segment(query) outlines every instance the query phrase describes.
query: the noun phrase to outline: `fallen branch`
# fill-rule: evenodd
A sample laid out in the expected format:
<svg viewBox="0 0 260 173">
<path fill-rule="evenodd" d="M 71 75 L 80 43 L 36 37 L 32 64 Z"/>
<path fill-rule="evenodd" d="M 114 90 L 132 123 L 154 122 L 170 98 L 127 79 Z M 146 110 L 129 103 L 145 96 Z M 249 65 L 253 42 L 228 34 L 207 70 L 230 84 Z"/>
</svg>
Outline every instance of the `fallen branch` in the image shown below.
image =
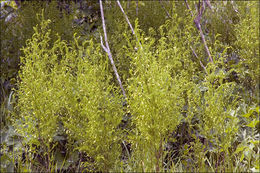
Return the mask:
<svg viewBox="0 0 260 173">
<path fill-rule="evenodd" d="M 114 72 L 116 76 L 118 82 L 122 91 L 123 95 L 125 98 L 126 100 L 126 96 L 125 91 L 123 86 L 119 75 L 117 71 L 117 69 L 114 63 L 113 59 L 109 46 L 107 36 L 105 22 L 103 9 L 102 0 L 99 0 L 100 4 L 100 8 L 101 14 L 102 23 L 104 34 L 105 42 L 106 46 L 104 46 L 102 38 L 102 36 L 100 36 L 101 38 L 101 45 L 105 52 L 107 53 L 109 58 Z"/>
</svg>

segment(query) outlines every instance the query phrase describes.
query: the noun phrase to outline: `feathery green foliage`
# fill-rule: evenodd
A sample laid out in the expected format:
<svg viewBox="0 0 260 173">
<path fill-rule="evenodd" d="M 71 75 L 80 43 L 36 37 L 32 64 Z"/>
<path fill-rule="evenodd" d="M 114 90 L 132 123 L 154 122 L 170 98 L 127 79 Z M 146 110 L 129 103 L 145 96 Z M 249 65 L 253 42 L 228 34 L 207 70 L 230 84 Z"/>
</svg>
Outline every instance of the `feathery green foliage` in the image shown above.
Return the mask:
<svg viewBox="0 0 260 173">
<path fill-rule="evenodd" d="M 107 1 L 106 16 L 108 27 L 109 44 L 125 88 L 127 97 L 125 101 L 121 95 L 107 56 L 101 47 L 98 39 L 86 39 L 72 32 L 68 39 L 55 30 L 53 19 L 45 19 L 43 13 L 31 39 L 27 40 L 20 59 L 21 63 L 17 87 L 14 91 L 17 102 L 13 118 L 13 124 L 22 146 L 13 149 L 19 153 L 13 156 L 13 164 L 17 159 L 20 163 L 15 170 L 26 171 L 52 172 L 65 170 L 76 171 L 145 171 L 179 171 L 204 172 L 259 171 L 259 101 L 257 92 L 259 85 L 258 76 L 259 36 L 257 15 L 258 9 L 255 3 L 233 3 L 212 2 L 213 6 L 212 11 L 206 11 L 200 24 L 214 62 L 209 62 L 206 51 L 194 22 L 195 15 L 192 17 L 184 5 L 173 1 L 166 8 L 171 16 L 167 18 L 161 13 L 157 18 L 162 20 L 153 21 L 153 16 L 145 17 L 152 8 L 160 12 L 163 8 L 159 1 L 156 5 L 140 1 L 138 9 L 144 8 L 136 14 L 137 4 L 133 2 L 123 2 L 122 5 L 126 10 L 131 22 L 135 21 L 135 36 L 131 32 L 119 9 L 111 9 L 116 3 Z M 213 15 L 216 10 L 227 11 L 228 9 L 241 12 L 236 14 L 229 13 Z M 24 153 L 26 159 L 21 159 Z M 59 151 L 66 151 L 62 155 Z M 192 9 L 196 3 L 191 4 Z M 247 31 L 252 33 L 249 37 Z M 221 25 L 216 27 L 221 20 Z"/>
<path fill-rule="evenodd" d="M 100 52 L 100 47 L 95 47 L 91 40 L 85 41 L 82 45 L 78 44 L 78 37 L 70 44 L 74 45 L 69 47 L 67 42 L 61 40 L 59 36 L 52 46 L 50 44 L 50 30 L 48 26 L 51 21 L 43 19 L 40 25 L 34 28 L 35 32 L 32 38 L 27 42 L 27 46 L 24 50 L 25 56 L 21 58 L 21 67 L 19 89 L 17 95 L 19 99 L 17 107 L 19 111 L 19 119 L 17 119 L 17 131 L 23 136 L 27 136 L 27 144 L 39 146 L 48 146 L 47 153 L 51 153 L 49 145 L 54 142 L 54 138 L 59 128 L 59 122 L 63 125 L 69 140 L 74 143 L 76 149 L 86 152 L 90 158 L 96 159 L 94 163 L 88 163 L 95 165 L 95 169 L 108 170 L 112 167 L 120 152 L 119 143 L 119 132 L 117 128 L 121 120 L 122 112 L 119 96 L 113 90 L 113 86 L 108 84 L 110 76 L 106 74 L 105 66 L 103 66 L 104 60 L 97 61 L 103 56 Z"/>
</svg>

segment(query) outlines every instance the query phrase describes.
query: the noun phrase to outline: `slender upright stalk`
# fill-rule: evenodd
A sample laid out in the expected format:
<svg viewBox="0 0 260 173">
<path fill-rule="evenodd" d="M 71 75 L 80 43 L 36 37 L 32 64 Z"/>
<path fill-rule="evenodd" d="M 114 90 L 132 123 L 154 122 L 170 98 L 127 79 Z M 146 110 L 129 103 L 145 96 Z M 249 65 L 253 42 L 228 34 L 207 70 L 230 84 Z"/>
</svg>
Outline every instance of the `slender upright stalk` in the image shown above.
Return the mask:
<svg viewBox="0 0 260 173">
<path fill-rule="evenodd" d="M 139 43 L 138 38 L 135 32 L 134 31 L 134 30 L 128 18 L 128 17 L 124 11 L 123 6 L 122 8 L 121 4 L 119 0 L 117 0 L 117 3 L 125 17 L 128 24 L 132 32 L 132 33 L 136 38 L 136 40 L 139 44 L 142 49 L 142 46 L 140 42 Z"/>
<path fill-rule="evenodd" d="M 200 8 L 200 1 L 199 4 L 198 14 L 194 20 L 194 22 L 196 26 L 200 33 L 201 38 L 204 45 L 204 46 L 209 58 L 209 61 L 213 63 L 213 59 L 212 58 L 208 47 L 206 42 L 205 37 L 201 28 L 200 22 L 202 15 L 203 11 L 204 13 L 205 7 L 205 2 L 210 9 L 211 7 L 211 6 L 208 0 L 204 0 L 202 1 L 202 5 Z M 185 0 L 186 6 L 189 10 L 193 18 L 193 14 L 192 11 L 189 6 L 187 2 L 187 0 Z"/>
<path fill-rule="evenodd" d="M 200 33 L 201 38 L 203 42 L 204 46 L 209 58 L 209 61 L 213 63 L 213 59 L 212 58 L 208 47 L 206 42 L 205 37 L 201 28 L 200 22 L 202 14 L 202 11 L 204 11 L 203 9 L 201 12 L 200 11 L 198 15 L 194 20 L 194 22 L 196 26 Z"/>
<path fill-rule="evenodd" d="M 163 0 L 159 0 L 160 3 L 162 7 L 166 13 L 169 18 L 172 19 L 171 15 L 169 13 L 165 7 L 162 1 Z"/>
<path fill-rule="evenodd" d="M 102 23 L 104 34 L 105 42 L 106 46 L 103 45 L 102 36 L 101 37 L 101 45 L 104 50 L 105 50 L 108 55 L 109 58 L 114 72 L 116 76 L 118 82 L 122 91 L 123 95 L 125 98 L 126 100 L 126 94 L 123 86 L 119 75 L 117 71 L 117 69 L 114 63 L 114 62 L 110 49 L 108 42 L 106 28 L 105 22 L 103 9 L 102 0 L 99 0 L 100 4 L 100 8 L 101 14 Z"/>
<path fill-rule="evenodd" d="M 195 56 L 199 61 L 201 66 L 204 70 L 206 73 L 207 74 L 208 74 L 206 69 L 202 62 L 199 60 L 199 58 L 196 53 L 193 49 L 194 48 L 190 47 L 192 51 Z"/>
<path fill-rule="evenodd" d="M 134 29 L 133 28 L 128 18 L 128 17 L 124 11 L 123 6 L 122 8 L 121 4 L 119 0 L 117 0 L 117 3 L 125 17 L 128 24 L 134 36 L 135 34 Z"/>
<path fill-rule="evenodd" d="M 191 8 L 190 9 L 188 2 L 187 4 L 187 0 L 185 0 L 185 2 L 186 6 L 191 14 L 192 18 L 194 16 L 192 11 Z"/>
</svg>

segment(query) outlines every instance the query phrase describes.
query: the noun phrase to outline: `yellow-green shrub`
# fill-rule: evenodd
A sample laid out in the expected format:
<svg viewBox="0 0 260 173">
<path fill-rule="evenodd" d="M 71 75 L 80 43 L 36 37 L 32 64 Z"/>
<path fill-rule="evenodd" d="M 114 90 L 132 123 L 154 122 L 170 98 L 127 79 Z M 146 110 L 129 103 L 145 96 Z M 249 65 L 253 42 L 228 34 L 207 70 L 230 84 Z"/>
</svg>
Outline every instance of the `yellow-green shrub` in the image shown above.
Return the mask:
<svg viewBox="0 0 260 173">
<path fill-rule="evenodd" d="M 196 70 L 195 64 L 189 58 L 189 50 L 184 50 L 183 47 L 187 42 L 178 42 L 181 38 L 178 32 L 178 25 L 176 26 L 168 20 L 165 25 L 161 27 L 159 31 L 161 37 L 155 45 L 155 39 L 151 36 L 146 36 L 140 33 L 141 31 L 136 28 L 136 32 L 141 43 L 142 47 L 137 43 L 138 50 L 134 53 L 129 54 L 131 61 L 130 77 L 128 81 L 129 110 L 132 114 L 134 128 L 130 137 L 133 145 L 132 165 L 134 170 L 143 171 L 161 171 L 165 166 L 163 162 L 166 154 L 165 147 L 166 143 L 170 141 L 169 136 L 185 118 L 183 115 L 185 104 L 186 106 L 185 94 L 192 83 L 190 83 L 192 76 L 192 72 Z M 192 40 L 192 37 L 188 31 L 181 35 Z M 177 15 L 175 20 L 179 19 Z M 150 30 L 151 34 L 153 32 L 151 28 Z M 167 28 L 167 32 L 163 30 Z M 134 47 L 133 45 L 128 47 Z"/>
<path fill-rule="evenodd" d="M 27 45 L 24 49 L 25 56 L 20 58 L 22 64 L 19 76 L 20 80 L 17 95 L 19 99 L 17 107 L 18 114 L 18 118 L 16 123 L 17 131 L 25 137 L 27 144 L 42 147 L 46 146 L 46 155 L 50 161 L 49 155 L 52 151 L 50 147 L 59 128 L 59 123 L 63 124 L 66 133 L 69 141 L 74 142 L 73 144 L 75 149 L 86 152 L 94 161 L 85 164 L 86 169 L 91 168 L 97 170 L 108 170 L 112 168 L 119 157 L 120 152 L 119 143 L 119 132 L 117 128 L 121 120 L 122 113 L 121 108 L 122 104 L 113 86 L 109 84 L 110 77 L 104 65 L 106 62 L 100 51 L 100 47 L 89 40 L 85 41 L 82 45 L 78 43 L 78 38 L 74 37 L 74 41 L 69 44 L 73 45 L 69 47 L 66 41 L 61 40 L 59 35 L 53 45 L 50 45 L 50 30 L 48 26 L 51 21 L 43 19 L 39 26 L 34 27 L 35 32 L 32 38 L 27 41 Z"/>
<path fill-rule="evenodd" d="M 255 2 L 250 3 L 240 2 L 239 10 L 242 12 L 239 15 L 241 21 L 236 25 L 236 35 L 237 39 L 235 43 L 240 60 L 238 65 L 234 66 L 238 71 L 241 82 L 245 87 L 245 89 L 255 90 L 259 90 L 259 77 L 260 73 L 259 69 L 259 15 L 258 17 L 259 11 L 259 3 Z M 253 96 L 254 101 L 258 100 L 259 94 Z"/>
<path fill-rule="evenodd" d="M 172 19 L 167 21 L 157 30 L 149 27 L 147 34 L 138 29 L 137 22 L 135 32 L 142 48 L 136 40 L 135 36 L 132 36 L 126 23 L 119 17 L 117 27 L 108 27 L 114 35 L 109 37 L 113 54 L 127 93 L 127 109 L 128 121 L 132 121 L 131 127 L 123 127 L 126 132 L 123 140 L 129 142 L 131 146 L 125 161 L 127 167 L 125 171 L 161 171 L 172 166 L 172 170 L 203 171 L 233 171 L 235 166 L 245 160 L 247 167 L 240 170 L 247 170 L 251 168 L 250 158 L 253 158 L 253 167 L 257 168 L 256 164 L 259 158 L 254 157 L 258 152 L 251 151 L 253 157 L 243 157 L 248 150 L 242 151 L 250 141 L 243 140 L 242 145 L 237 139 L 240 132 L 240 116 L 248 112 L 252 96 L 242 93 L 244 85 L 233 79 L 235 73 L 242 79 L 246 79 L 243 70 L 247 68 L 253 84 L 257 84 L 256 56 L 257 42 L 248 44 L 237 41 L 236 46 L 243 48 L 238 52 L 246 64 L 233 62 L 229 59 L 232 54 L 237 52 L 236 47 L 229 48 L 227 44 L 235 44 L 230 40 L 225 40 L 228 35 L 221 39 L 214 35 L 213 41 L 205 34 L 214 63 L 208 63 L 205 51 L 198 32 L 188 11 L 179 15 L 183 8 L 179 9 L 173 4 Z M 103 56 L 99 45 L 89 40 L 82 45 L 77 38 L 70 42 L 63 41 L 59 38 L 53 43 L 50 38 L 46 20 L 40 25 L 42 32 L 36 26 L 34 35 L 24 50 L 25 56 L 21 57 L 22 67 L 19 75 L 20 79 L 17 95 L 19 99 L 17 108 L 18 118 L 16 125 L 17 131 L 27 138 L 27 144 L 36 145 L 45 144 L 46 158 L 52 152 L 51 148 L 58 130 L 64 129 L 68 140 L 75 150 L 85 152 L 89 159 L 82 165 L 89 171 L 118 171 L 120 150 L 118 143 L 122 133 L 118 127 L 123 114 L 121 100 L 116 91 L 111 75 L 112 70 L 107 59 Z M 257 115 L 248 117 L 252 131 L 258 125 Z M 247 37 L 243 37 L 243 25 L 238 25 L 237 36 L 249 41 Z M 178 128 L 182 123 L 186 123 L 185 133 L 178 133 Z M 254 18 L 250 30 L 254 31 L 256 27 L 256 18 Z M 170 151 L 166 149 L 170 144 L 182 146 L 176 147 Z M 169 156 L 171 152 L 177 152 L 174 159 Z M 249 21 L 243 19 L 243 23 L 251 24 L 248 15 Z M 196 51 L 197 58 L 192 51 L 191 47 Z M 258 34 L 252 34 L 253 41 Z M 177 135 L 181 141 L 174 141 Z M 259 104 L 252 99 L 253 105 Z M 246 57 L 246 50 L 251 57 Z M 243 107 L 243 102 L 249 105 Z M 251 144 L 257 145 L 254 140 Z M 216 33 L 220 31 L 218 27 Z"/>
<path fill-rule="evenodd" d="M 51 38 L 55 38 L 55 34 L 59 33 L 62 39 L 67 40 L 73 40 L 73 34 L 76 32 L 80 33 L 81 28 L 73 23 L 74 15 L 74 11 L 69 14 L 64 11 L 66 10 L 59 10 L 57 5 L 59 1 L 46 2 L 48 1 L 30 1 L 22 2 L 21 8 L 11 10 L 14 6 L 15 2 L 10 0 L 10 3 L 6 1 L 11 6 L 1 6 L 1 12 L 6 10 L 7 8 L 8 16 L 12 16 L 12 20 L 6 22 L 1 13 L 0 26 L 0 38 L 1 42 L 0 49 L 1 49 L 0 54 L 0 74 L 0 87 L 3 92 L 0 96 L 2 110 L 1 123 L 3 123 L 3 127 L 10 124 L 10 116 L 8 116 L 8 109 L 5 109 L 5 107 L 8 103 L 8 97 L 12 95 L 11 92 L 11 88 L 14 88 L 16 83 L 16 76 L 17 78 L 20 62 L 20 56 L 24 56 L 23 51 L 19 50 L 26 45 L 26 40 L 32 37 L 34 32 L 33 28 L 38 22 L 37 13 L 43 9 L 43 13 L 50 19 L 52 20 L 51 28 L 53 32 L 50 35 Z M 75 4 L 71 4 L 71 8 L 73 8 Z M 4 87 L 7 83 L 9 87 Z"/>
</svg>

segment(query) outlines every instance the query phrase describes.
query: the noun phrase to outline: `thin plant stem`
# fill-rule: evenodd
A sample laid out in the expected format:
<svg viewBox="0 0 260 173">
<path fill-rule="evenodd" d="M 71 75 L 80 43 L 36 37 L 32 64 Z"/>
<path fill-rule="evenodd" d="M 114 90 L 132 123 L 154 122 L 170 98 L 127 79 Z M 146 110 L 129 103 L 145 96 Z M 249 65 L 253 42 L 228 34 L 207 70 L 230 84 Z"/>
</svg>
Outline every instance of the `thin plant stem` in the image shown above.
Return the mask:
<svg viewBox="0 0 260 173">
<path fill-rule="evenodd" d="M 202 6 L 200 6 L 200 2 L 199 0 L 199 5 L 198 14 L 194 20 L 194 22 L 196 26 L 200 33 L 201 38 L 204 45 L 204 46 L 209 58 L 209 61 L 213 63 L 213 59 L 212 58 L 208 47 L 206 42 L 205 37 L 201 28 L 200 22 L 202 15 L 203 11 L 204 13 L 205 7 L 205 3 L 207 4 L 207 6 L 211 8 L 210 4 L 208 3 L 210 2 L 204 2 L 206 1 L 204 0 L 202 2 Z M 191 9 L 188 4 L 186 0 L 185 1 L 186 6 L 190 12 L 193 18 L 193 16 L 194 16 Z"/>
<path fill-rule="evenodd" d="M 118 82 L 122 91 L 123 95 L 125 98 L 126 100 L 126 94 L 123 86 L 119 75 L 117 71 L 117 69 L 114 62 L 111 51 L 110 52 L 110 48 L 108 42 L 106 28 L 104 16 L 103 6 L 102 4 L 102 0 L 98 1 L 100 2 L 100 7 L 102 23 L 104 34 L 105 42 L 106 46 L 103 45 L 102 36 L 100 36 L 101 38 L 101 45 L 102 47 L 108 55 L 109 58 L 114 72 L 116 76 Z"/>
<path fill-rule="evenodd" d="M 165 7 L 162 1 L 163 0 L 159 0 L 160 3 L 162 7 L 166 13 L 169 18 L 172 19 L 171 15 L 169 13 Z"/>
<path fill-rule="evenodd" d="M 128 24 L 132 32 L 132 33 L 136 38 L 136 40 L 139 44 L 142 49 L 142 46 L 140 42 L 139 43 L 138 38 L 130 22 L 128 17 L 125 12 L 122 6 L 121 5 L 120 1 L 118 0 L 117 1 L 117 3 L 125 17 Z"/>
<path fill-rule="evenodd" d="M 195 56 L 199 61 L 201 66 L 204 70 L 206 73 L 207 74 L 208 74 L 206 69 L 202 62 L 199 60 L 199 58 L 196 53 L 192 47 L 190 47 L 192 51 Z"/>
</svg>

